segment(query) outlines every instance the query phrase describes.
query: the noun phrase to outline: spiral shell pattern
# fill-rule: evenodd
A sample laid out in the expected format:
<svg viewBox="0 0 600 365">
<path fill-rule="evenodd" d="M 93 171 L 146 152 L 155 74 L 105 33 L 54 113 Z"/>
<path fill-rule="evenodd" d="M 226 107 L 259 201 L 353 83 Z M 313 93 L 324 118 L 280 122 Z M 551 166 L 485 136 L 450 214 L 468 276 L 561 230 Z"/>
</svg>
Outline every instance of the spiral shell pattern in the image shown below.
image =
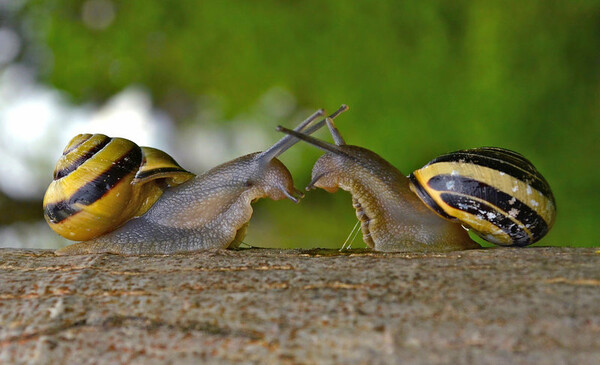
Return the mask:
<svg viewBox="0 0 600 365">
<path fill-rule="evenodd" d="M 178 185 L 192 178 L 193 174 L 183 169 L 167 154 L 154 148 L 140 147 L 133 142 L 122 138 L 113 138 L 100 134 L 82 134 L 73 138 L 64 150 L 54 170 L 54 178 L 45 195 L 43 205 L 45 219 L 53 230 L 66 238 L 73 240 L 88 240 L 113 230 L 132 218 L 143 214 L 156 202 L 166 188 Z"/>
<path fill-rule="evenodd" d="M 440 156 L 410 175 L 411 188 L 427 206 L 444 218 L 459 222 L 489 242 L 506 246 L 526 246 L 539 240 L 548 232 L 554 223 L 556 212 L 555 200 L 548 183 L 528 159 L 517 153 L 506 149 L 489 147 L 458 151 Z"/>
</svg>

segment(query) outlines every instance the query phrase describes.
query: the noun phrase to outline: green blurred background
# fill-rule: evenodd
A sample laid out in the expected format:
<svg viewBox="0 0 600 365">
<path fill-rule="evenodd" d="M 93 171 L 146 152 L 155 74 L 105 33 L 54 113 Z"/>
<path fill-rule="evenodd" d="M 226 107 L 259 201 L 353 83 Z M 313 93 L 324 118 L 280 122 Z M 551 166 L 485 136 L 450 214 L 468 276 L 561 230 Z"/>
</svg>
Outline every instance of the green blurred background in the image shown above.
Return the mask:
<svg viewBox="0 0 600 365">
<path fill-rule="evenodd" d="M 250 114 L 262 121 L 259 128 L 267 134 L 267 145 L 281 137 L 274 129 L 277 124 L 292 126 L 319 107 L 334 111 L 343 102 L 351 107 L 336 123 L 348 142 L 368 148 L 380 154 L 407 175 L 436 156 L 453 150 L 483 146 L 501 146 L 521 152 L 535 164 L 552 186 L 558 205 L 557 221 L 552 231 L 538 245 L 599 246 L 596 226 L 600 221 L 600 169 L 600 1 L 298 1 L 30 0 L 9 8 L 0 19 L 23 38 L 22 50 L 14 60 L 34 68 L 37 82 L 61 91 L 74 105 L 99 105 L 133 84 L 150 94 L 153 107 L 164 112 L 177 128 L 216 123 L 227 129 L 235 119 Z M 349 194 L 312 191 L 298 206 L 286 201 L 258 201 L 246 240 L 249 244 L 267 247 L 340 247 L 356 221 Z M 322 152 L 301 143 L 281 157 L 293 173 L 298 188 L 308 183 L 312 164 Z M 277 118 L 261 118 L 266 98 L 274 92 L 286 96 L 274 99 L 294 105 Z M 36 200 L 23 203 L 4 196 L 3 216 L 12 203 L 29 211 L 37 219 L 41 217 Z M 206 113 L 206 103 L 219 113 Z M 364 246 L 359 236 L 352 247 Z M 329 138 L 324 130 L 317 136 Z M 5 217 L 4 224 L 14 223 Z"/>
</svg>

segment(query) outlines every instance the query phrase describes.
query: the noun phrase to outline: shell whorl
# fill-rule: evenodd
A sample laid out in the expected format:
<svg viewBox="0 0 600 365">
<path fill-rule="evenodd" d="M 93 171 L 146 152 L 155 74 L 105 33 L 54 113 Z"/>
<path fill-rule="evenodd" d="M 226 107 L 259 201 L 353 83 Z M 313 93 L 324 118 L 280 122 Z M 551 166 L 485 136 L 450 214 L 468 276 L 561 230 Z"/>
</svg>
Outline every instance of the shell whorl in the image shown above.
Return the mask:
<svg viewBox="0 0 600 365">
<path fill-rule="evenodd" d="M 133 142 L 122 138 L 113 138 L 100 134 L 82 134 L 73 138 L 66 147 L 54 170 L 54 179 L 46 192 L 43 205 L 45 218 L 52 229 L 59 234 L 71 240 L 88 240 L 115 229 L 131 218 L 145 213 L 156 201 L 166 188 L 180 184 L 195 176 L 182 168 L 167 154 L 159 150 L 146 147 L 140 147 Z"/>
<path fill-rule="evenodd" d="M 512 246 L 526 246 L 539 240 L 547 233 L 554 223 L 556 211 L 556 205 L 550 186 L 529 160 L 517 153 L 503 148 L 485 147 L 458 151 L 440 156 L 414 172 L 409 177 L 412 189 L 428 207 L 444 218 L 458 222 L 471 229 L 485 240 L 499 245 Z"/>
</svg>

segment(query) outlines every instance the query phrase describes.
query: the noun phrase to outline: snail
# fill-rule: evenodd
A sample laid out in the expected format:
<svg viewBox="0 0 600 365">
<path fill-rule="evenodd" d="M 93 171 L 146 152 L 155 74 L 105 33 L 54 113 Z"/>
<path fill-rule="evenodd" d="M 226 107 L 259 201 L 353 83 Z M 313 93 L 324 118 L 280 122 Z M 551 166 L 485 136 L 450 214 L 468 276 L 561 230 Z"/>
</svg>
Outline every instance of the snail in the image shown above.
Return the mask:
<svg viewBox="0 0 600 365">
<path fill-rule="evenodd" d="M 294 187 L 290 171 L 276 158 L 299 140 L 287 135 L 265 151 L 246 155 L 220 165 L 198 176 L 184 170 L 170 156 L 159 150 L 140 147 L 125 139 L 86 134 L 75 137 L 65 149 L 55 169 L 54 178 L 44 198 L 44 216 L 53 230 L 69 239 L 84 240 L 58 250 L 56 254 L 79 254 L 107 252 L 121 254 L 167 254 L 213 248 L 236 248 L 241 242 L 252 214 L 251 203 L 260 198 L 266 197 L 276 200 L 287 198 L 297 203 L 302 193 Z M 310 134 L 325 125 L 325 120 L 312 124 L 324 111 L 318 110 L 296 127 L 296 131 Z M 334 118 L 347 109 L 343 106 L 329 117 Z"/>
<path fill-rule="evenodd" d="M 332 120 L 326 120 L 335 144 L 325 142 L 297 131 L 293 131 L 279 126 L 278 130 L 303 140 L 327 152 L 315 162 L 312 173 L 312 180 L 306 190 L 318 187 L 332 193 L 341 188 L 351 193 L 356 215 L 360 222 L 364 241 L 371 248 L 381 251 L 445 251 L 481 247 L 469 237 L 466 229 L 471 230 L 485 240 L 501 246 L 526 246 L 539 240 L 549 231 L 555 221 L 556 207 L 554 198 L 548 182 L 527 159 L 518 153 L 503 148 L 485 147 L 456 151 L 436 158 L 407 177 L 376 153 L 362 147 L 347 145 Z"/>
</svg>

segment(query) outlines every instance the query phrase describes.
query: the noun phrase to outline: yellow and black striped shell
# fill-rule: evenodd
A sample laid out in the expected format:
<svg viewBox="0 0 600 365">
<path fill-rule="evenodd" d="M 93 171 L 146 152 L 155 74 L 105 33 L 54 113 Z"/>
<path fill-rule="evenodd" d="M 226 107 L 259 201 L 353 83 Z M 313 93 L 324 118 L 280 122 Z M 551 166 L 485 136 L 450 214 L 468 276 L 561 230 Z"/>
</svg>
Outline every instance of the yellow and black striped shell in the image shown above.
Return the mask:
<svg viewBox="0 0 600 365">
<path fill-rule="evenodd" d="M 526 246 L 539 240 L 547 233 L 554 223 L 556 211 L 555 201 L 549 185 L 545 179 L 527 159 L 518 153 L 502 148 L 485 147 L 458 151 L 440 156 L 410 175 L 411 189 L 420 197 L 423 202 L 439 215 L 449 220 L 458 221 L 487 241 L 504 246 Z"/>
<path fill-rule="evenodd" d="M 57 233 L 66 238 L 79 241 L 92 239 L 115 229 L 133 217 L 142 215 L 156 202 L 166 188 L 181 184 L 195 175 L 181 168 L 168 154 L 154 148 L 140 147 L 132 141 L 121 138 L 111 138 L 101 134 L 80 134 L 72 139 L 64 150 L 54 170 L 54 178 L 46 192 L 43 204 L 45 218 L 52 229 Z"/>
</svg>

